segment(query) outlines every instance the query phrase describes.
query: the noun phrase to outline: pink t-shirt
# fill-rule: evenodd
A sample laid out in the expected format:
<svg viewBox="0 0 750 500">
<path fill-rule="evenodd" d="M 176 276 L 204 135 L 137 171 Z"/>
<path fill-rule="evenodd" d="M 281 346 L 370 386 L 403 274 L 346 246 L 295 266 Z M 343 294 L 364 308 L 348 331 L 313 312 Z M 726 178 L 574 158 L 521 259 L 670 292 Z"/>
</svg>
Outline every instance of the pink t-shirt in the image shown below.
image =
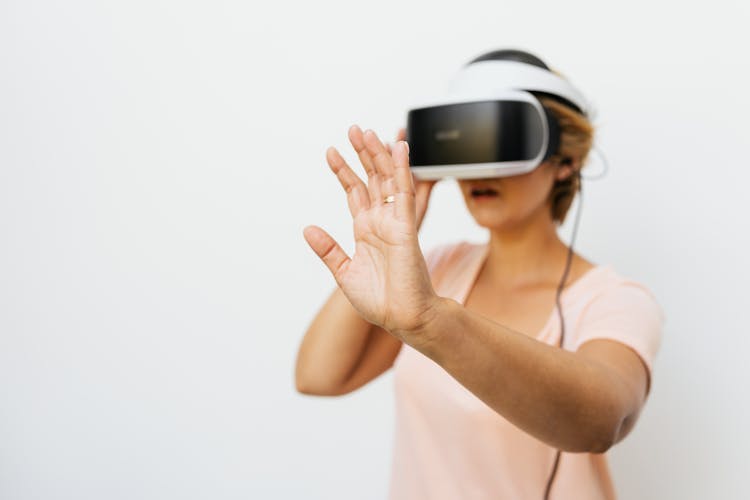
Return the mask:
<svg viewBox="0 0 750 500">
<path fill-rule="evenodd" d="M 514 426 L 458 382 L 438 364 L 405 343 L 393 364 L 396 418 L 389 500 L 499 500 L 542 500 L 557 450 Z M 573 352 L 585 341 L 594 338 L 613 339 L 630 347 L 642 358 L 651 374 L 655 357 L 660 347 L 664 317 L 662 310 L 649 290 L 641 284 L 623 277 L 608 266 L 601 265 L 591 269 L 563 290 L 561 298 L 566 331 L 563 347 Z M 488 245 L 463 242 L 435 246 L 425 255 L 433 285 L 439 295 L 451 298 L 463 304 L 475 281 L 488 252 Z M 551 499 L 599 500 L 616 498 L 605 454 L 563 452 L 550 495 Z M 558 313 L 554 309 L 546 324 L 534 338 L 549 344 L 557 345 L 560 333 Z"/>
</svg>

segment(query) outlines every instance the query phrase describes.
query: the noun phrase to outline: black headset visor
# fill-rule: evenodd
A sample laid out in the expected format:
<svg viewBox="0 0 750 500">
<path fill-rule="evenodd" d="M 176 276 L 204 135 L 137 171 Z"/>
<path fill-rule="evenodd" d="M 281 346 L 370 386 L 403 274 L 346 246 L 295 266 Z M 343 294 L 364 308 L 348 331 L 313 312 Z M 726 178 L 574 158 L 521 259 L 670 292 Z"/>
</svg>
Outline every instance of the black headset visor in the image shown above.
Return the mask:
<svg viewBox="0 0 750 500">
<path fill-rule="evenodd" d="M 538 109 L 529 102 L 517 100 L 488 100 L 475 102 L 464 102 L 409 110 L 407 118 L 407 141 L 410 145 L 409 160 L 412 168 L 484 163 L 531 161 L 539 156 L 545 143 L 546 125 Z"/>
</svg>

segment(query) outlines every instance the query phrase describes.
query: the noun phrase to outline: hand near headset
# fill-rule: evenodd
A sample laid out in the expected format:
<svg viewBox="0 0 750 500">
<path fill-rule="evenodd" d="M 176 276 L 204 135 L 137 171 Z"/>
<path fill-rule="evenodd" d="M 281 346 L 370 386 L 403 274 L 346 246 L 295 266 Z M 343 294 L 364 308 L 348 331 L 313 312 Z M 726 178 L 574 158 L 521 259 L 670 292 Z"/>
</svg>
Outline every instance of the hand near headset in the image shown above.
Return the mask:
<svg viewBox="0 0 750 500">
<path fill-rule="evenodd" d="M 432 286 L 426 263 L 418 242 L 416 191 L 408 161 L 408 146 L 404 140 L 393 145 L 391 155 L 373 131 L 362 132 L 355 124 L 349 130 L 349 138 L 368 176 L 367 185 L 357 176 L 336 149 L 330 146 L 326 153 L 327 162 L 347 194 L 348 206 L 353 219 L 355 250 L 351 259 L 330 235 L 318 226 L 311 225 L 304 228 L 303 233 L 307 242 L 328 268 L 353 307 L 369 322 L 381 327 L 403 341 L 413 345 L 419 342 L 419 333 L 430 319 L 439 299 Z"/>
<path fill-rule="evenodd" d="M 419 180 L 412 174 L 412 178 L 415 185 L 416 205 L 416 220 L 417 228 L 420 228 L 426 212 L 432 188 L 437 181 L 438 180 Z M 406 140 L 406 128 L 401 128 L 397 134 L 396 141 L 402 141 Z M 385 146 L 389 153 L 392 153 L 390 145 L 386 142 Z"/>
</svg>

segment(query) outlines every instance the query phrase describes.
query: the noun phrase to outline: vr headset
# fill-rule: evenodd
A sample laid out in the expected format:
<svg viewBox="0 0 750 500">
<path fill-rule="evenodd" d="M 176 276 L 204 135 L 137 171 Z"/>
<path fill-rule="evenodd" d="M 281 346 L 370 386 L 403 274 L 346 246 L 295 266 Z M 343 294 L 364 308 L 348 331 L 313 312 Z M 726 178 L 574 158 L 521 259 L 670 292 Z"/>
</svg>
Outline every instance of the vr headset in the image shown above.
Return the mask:
<svg viewBox="0 0 750 500">
<path fill-rule="evenodd" d="M 516 60 L 477 60 L 462 67 L 443 99 L 408 110 L 406 133 L 411 170 L 418 179 L 438 179 L 446 177 L 461 179 L 511 176 L 531 171 L 556 152 L 559 144 L 560 126 L 553 114 L 543 107 L 537 96 L 546 96 L 564 103 L 588 117 L 590 112 L 589 105 L 583 95 L 565 79 L 540 66 Z"/>
</svg>

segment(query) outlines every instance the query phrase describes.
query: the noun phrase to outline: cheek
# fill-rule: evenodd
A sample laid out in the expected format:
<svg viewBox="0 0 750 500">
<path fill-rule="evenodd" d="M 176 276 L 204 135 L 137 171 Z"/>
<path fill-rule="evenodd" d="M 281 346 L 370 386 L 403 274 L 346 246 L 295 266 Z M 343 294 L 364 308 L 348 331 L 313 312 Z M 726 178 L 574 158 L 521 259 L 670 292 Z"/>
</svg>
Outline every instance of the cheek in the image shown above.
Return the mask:
<svg viewBox="0 0 750 500">
<path fill-rule="evenodd" d="M 521 176 L 517 179 L 513 179 L 514 182 L 509 182 L 507 191 L 509 203 L 525 212 L 529 212 L 534 210 L 547 201 L 554 180 L 549 176 L 533 175 L 533 173 L 528 176 Z"/>
</svg>

